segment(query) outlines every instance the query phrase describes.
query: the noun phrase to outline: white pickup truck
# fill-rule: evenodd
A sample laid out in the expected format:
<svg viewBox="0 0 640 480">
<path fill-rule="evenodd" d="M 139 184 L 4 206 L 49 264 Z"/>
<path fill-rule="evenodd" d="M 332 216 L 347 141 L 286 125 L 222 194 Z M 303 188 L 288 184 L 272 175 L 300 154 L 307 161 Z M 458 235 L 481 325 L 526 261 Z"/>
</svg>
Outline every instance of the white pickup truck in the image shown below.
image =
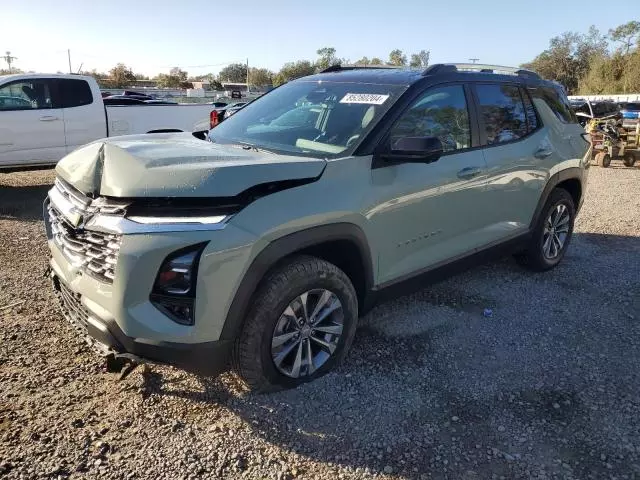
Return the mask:
<svg viewBox="0 0 640 480">
<path fill-rule="evenodd" d="M 93 77 L 67 74 L 15 74 L 0 77 L 0 169 L 17 167 L 54 164 L 65 155 L 80 146 L 103 137 L 136 134 L 170 132 L 191 132 L 203 138 L 206 132 L 197 129 L 208 129 L 212 105 L 202 104 L 166 105 L 105 106 L 97 83 Z"/>
</svg>

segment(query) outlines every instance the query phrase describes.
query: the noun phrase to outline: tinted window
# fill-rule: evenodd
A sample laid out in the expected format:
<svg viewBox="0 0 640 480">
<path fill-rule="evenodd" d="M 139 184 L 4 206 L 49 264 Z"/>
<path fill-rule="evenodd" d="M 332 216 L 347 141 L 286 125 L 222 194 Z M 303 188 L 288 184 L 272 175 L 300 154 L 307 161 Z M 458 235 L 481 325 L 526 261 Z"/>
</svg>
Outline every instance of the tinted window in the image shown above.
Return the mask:
<svg viewBox="0 0 640 480">
<path fill-rule="evenodd" d="M 527 117 L 519 88 L 514 86 L 494 84 L 476 85 L 481 117 L 484 121 L 487 144 L 498 144 L 513 141 L 523 137 L 527 134 Z"/>
<path fill-rule="evenodd" d="M 391 133 L 392 140 L 402 137 L 423 136 L 429 136 L 438 137 L 442 143 L 444 152 L 468 148 L 471 144 L 468 109 L 463 86 L 458 85 L 434 88 L 427 91 L 406 111 L 393 127 Z"/>
<path fill-rule="evenodd" d="M 519 89 L 523 100 L 527 122 L 527 131 L 532 132 L 538 129 L 539 123 L 536 111 L 530 98 L 528 94 L 524 89 Z"/>
<path fill-rule="evenodd" d="M 11 83 L 0 87 L 0 111 L 17 110 L 44 109 L 52 108 L 52 104 L 49 83 L 47 80 L 40 80 L 28 81 L 24 80 Z"/>
<path fill-rule="evenodd" d="M 64 108 L 68 108 L 81 106 L 91 104 L 93 101 L 92 93 L 88 83 L 84 80 L 76 79 L 60 79 L 57 81 L 58 85 L 58 91 L 61 105 L 59 107 Z"/>
<path fill-rule="evenodd" d="M 564 123 L 577 123 L 577 120 L 568 100 L 566 96 L 562 92 L 555 88 L 551 87 L 542 87 L 534 90 L 534 97 L 542 99 L 549 107 L 560 121 Z"/>
</svg>

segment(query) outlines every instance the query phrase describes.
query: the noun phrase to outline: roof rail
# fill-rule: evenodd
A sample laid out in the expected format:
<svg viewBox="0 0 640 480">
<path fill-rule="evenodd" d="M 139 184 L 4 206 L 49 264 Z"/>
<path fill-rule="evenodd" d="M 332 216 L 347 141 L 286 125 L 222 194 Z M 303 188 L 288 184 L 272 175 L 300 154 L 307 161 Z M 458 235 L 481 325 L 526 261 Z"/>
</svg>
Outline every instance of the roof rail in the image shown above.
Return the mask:
<svg viewBox="0 0 640 480">
<path fill-rule="evenodd" d="M 514 75 L 537 79 L 541 78 L 537 73 L 529 70 L 513 67 L 509 67 L 496 65 L 464 63 L 451 63 L 447 64 L 433 64 L 423 71 L 422 75 L 429 75 L 456 72 L 470 72 L 488 73 Z"/>
<path fill-rule="evenodd" d="M 345 70 L 368 69 L 388 69 L 401 68 L 396 66 L 380 65 L 343 65 L 337 64 L 339 65 L 332 65 L 318 73 L 325 73 Z"/>
</svg>

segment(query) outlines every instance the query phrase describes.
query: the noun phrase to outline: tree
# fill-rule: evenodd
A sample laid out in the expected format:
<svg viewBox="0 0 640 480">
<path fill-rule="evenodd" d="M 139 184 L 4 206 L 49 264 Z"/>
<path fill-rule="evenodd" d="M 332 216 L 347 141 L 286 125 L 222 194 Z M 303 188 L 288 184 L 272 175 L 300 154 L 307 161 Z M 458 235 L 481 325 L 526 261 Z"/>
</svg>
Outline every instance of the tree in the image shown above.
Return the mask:
<svg viewBox="0 0 640 480">
<path fill-rule="evenodd" d="M 357 65 L 370 65 L 371 63 L 370 59 L 368 57 L 364 56 L 359 60 L 354 63 Z"/>
<path fill-rule="evenodd" d="M 83 75 L 92 76 L 97 82 L 100 88 L 111 88 L 112 84 L 109 78 L 109 74 L 103 72 L 99 72 L 95 69 L 89 71 L 84 71 L 80 73 Z"/>
<path fill-rule="evenodd" d="M 609 37 L 615 42 L 621 43 L 620 48 L 624 54 L 628 54 L 632 46 L 637 42 L 640 35 L 640 22 L 636 21 L 631 21 L 629 22 L 609 30 Z"/>
<path fill-rule="evenodd" d="M 394 66 L 407 66 L 407 58 L 400 49 L 395 49 L 390 52 L 389 57 L 388 64 Z"/>
<path fill-rule="evenodd" d="M 305 60 L 294 62 L 290 62 L 285 64 L 274 78 L 273 83 L 276 86 L 285 83 L 294 79 L 314 74 L 316 70 L 314 65 L 310 62 Z"/>
<path fill-rule="evenodd" d="M 341 64 L 341 60 L 336 57 L 336 49 L 332 47 L 325 47 L 317 50 L 317 52 L 320 58 L 318 59 L 316 63 L 318 71 L 321 71 L 331 66 Z"/>
<path fill-rule="evenodd" d="M 249 84 L 256 86 L 260 86 L 271 85 L 273 81 L 274 73 L 269 70 L 265 68 L 258 68 L 254 67 L 249 69 Z"/>
<path fill-rule="evenodd" d="M 383 61 L 379 58 L 377 57 L 371 58 L 370 65 L 383 65 Z"/>
<path fill-rule="evenodd" d="M 421 68 L 423 69 L 427 67 L 429 63 L 430 51 L 421 50 L 418 54 L 412 54 L 411 57 L 410 66 L 416 68 Z"/>
<path fill-rule="evenodd" d="M 545 78 L 560 82 L 570 94 L 576 92 L 580 81 L 588 74 L 591 63 L 597 58 L 607 54 L 607 45 L 606 41 L 595 27 L 591 27 L 589 33 L 585 35 L 573 32 L 566 32 L 559 36 L 552 38 L 547 49 L 540 54 L 532 61 L 521 66 L 535 71 Z"/>
<path fill-rule="evenodd" d="M 209 74 L 200 75 L 190 78 L 189 81 L 194 82 L 205 82 L 203 81 L 209 82 L 210 89 L 215 90 L 222 90 L 222 86 L 218 80 L 216 79 L 216 75 L 212 73 L 207 73 Z"/>
<path fill-rule="evenodd" d="M 221 82 L 238 83 L 242 83 L 246 82 L 247 74 L 247 65 L 240 63 L 232 63 L 221 69 L 218 75 L 218 80 Z"/>
<path fill-rule="evenodd" d="M 109 83 L 112 88 L 124 88 L 131 85 L 135 83 L 136 78 L 134 74 L 131 69 L 122 63 L 119 63 L 109 71 Z"/>
<path fill-rule="evenodd" d="M 161 74 L 157 75 L 156 79 L 158 87 L 167 88 L 191 88 L 193 87 L 191 83 L 187 81 L 188 73 L 182 70 L 178 67 L 173 67 L 168 74 Z"/>
</svg>

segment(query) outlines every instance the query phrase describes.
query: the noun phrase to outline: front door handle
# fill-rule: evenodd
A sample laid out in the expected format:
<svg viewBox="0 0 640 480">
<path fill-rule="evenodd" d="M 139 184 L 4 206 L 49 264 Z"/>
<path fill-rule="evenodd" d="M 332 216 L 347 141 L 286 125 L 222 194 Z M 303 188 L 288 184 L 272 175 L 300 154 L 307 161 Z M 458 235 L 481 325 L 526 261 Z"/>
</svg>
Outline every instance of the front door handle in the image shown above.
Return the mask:
<svg viewBox="0 0 640 480">
<path fill-rule="evenodd" d="M 553 151 L 549 149 L 545 148 L 540 148 L 534 153 L 534 157 L 538 158 L 539 159 L 543 159 L 548 157 L 553 154 Z"/>
<path fill-rule="evenodd" d="M 482 171 L 480 168 L 476 167 L 467 167 L 460 170 L 457 174 L 458 178 L 463 179 L 470 179 L 479 175 Z"/>
<path fill-rule="evenodd" d="M 58 117 L 51 115 L 42 115 L 44 116 L 40 116 L 39 119 L 41 121 L 54 121 L 59 119 Z"/>
</svg>

